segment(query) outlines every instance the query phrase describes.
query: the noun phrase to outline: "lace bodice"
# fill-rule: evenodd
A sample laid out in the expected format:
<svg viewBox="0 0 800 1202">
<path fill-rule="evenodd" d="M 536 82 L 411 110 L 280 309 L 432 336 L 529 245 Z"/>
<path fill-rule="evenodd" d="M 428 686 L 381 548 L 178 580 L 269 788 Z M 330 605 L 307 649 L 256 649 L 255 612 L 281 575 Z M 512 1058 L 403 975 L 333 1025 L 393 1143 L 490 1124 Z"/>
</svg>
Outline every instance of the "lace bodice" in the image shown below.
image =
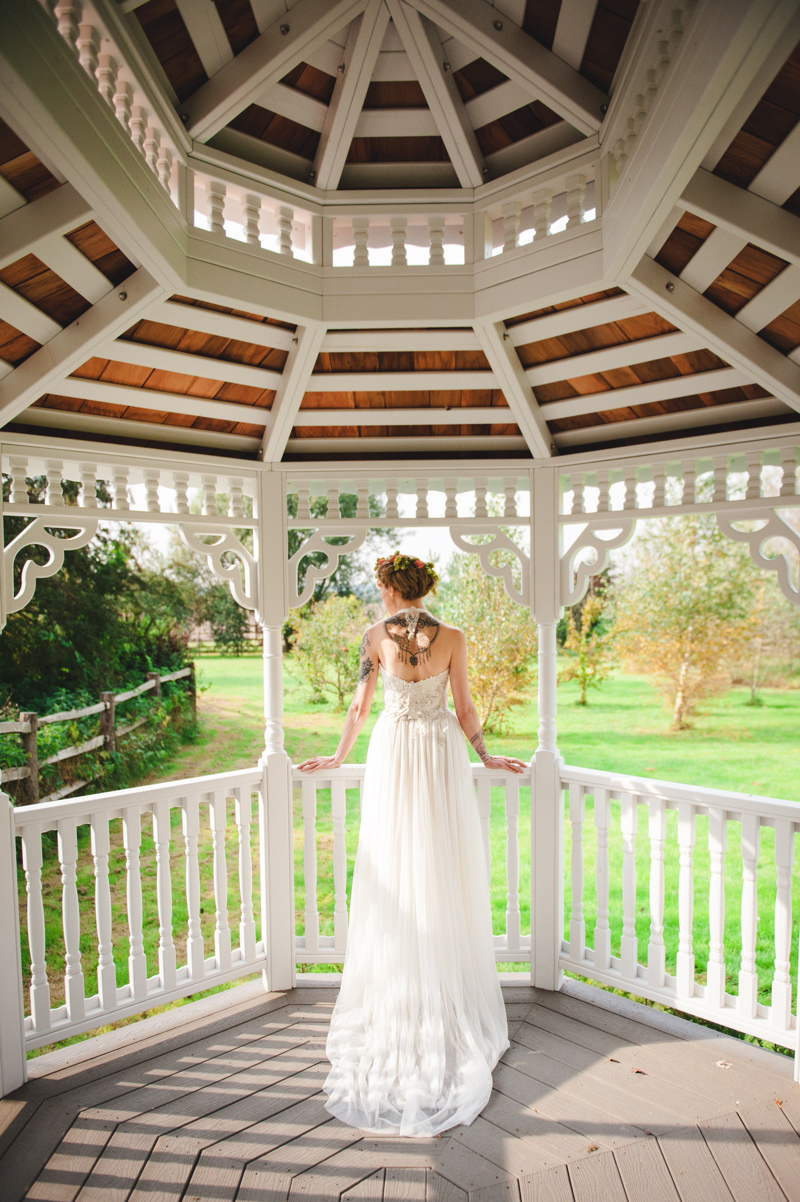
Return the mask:
<svg viewBox="0 0 800 1202">
<path fill-rule="evenodd" d="M 384 694 L 384 713 L 396 720 L 404 719 L 413 720 L 429 720 L 448 712 L 446 703 L 449 674 L 449 669 L 429 678 L 416 682 L 403 680 L 386 672 L 381 665 Z"/>
</svg>

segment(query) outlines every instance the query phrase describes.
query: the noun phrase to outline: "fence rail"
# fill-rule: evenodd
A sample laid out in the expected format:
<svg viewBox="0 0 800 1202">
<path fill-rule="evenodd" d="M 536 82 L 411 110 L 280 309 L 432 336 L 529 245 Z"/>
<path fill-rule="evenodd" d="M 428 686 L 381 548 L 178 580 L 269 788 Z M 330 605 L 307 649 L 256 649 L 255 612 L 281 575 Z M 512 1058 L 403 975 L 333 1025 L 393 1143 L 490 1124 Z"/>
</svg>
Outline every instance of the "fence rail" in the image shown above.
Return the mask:
<svg viewBox="0 0 800 1202">
<path fill-rule="evenodd" d="M 103 747 L 109 751 L 115 750 L 116 739 L 130 733 L 145 722 L 145 717 L 122 726 L 116 725 L 116 706 L 152 690 L 160 698 L 162 684 L 188 677 L 193 708 L 196 710 L 195 668 L 193 664 L 169 674 L 148 673 L 148 679 L 136 688 L 117 694 L 104 691 L 100 702 L 81 708 L 44 715 L 31 712 L 20 713 L 19 720 L 0 723 L 0 734 L 20 733 L 28 764 L 0 769 L 0 785 L 20 781 L 26 782 L 17 801 L 23 804 L 46 803 L 57 799 L 86 786 L 87 780 L 75 780 L 41 798 L 39 791 L 40 768 L 64 761 Z M 62 748 L 41 761 L 38 754 L 38 729 L 44 725 L 77 720 L 99 714 L 103 714 L 102 733 L 78 744 Z"/>
</svg>

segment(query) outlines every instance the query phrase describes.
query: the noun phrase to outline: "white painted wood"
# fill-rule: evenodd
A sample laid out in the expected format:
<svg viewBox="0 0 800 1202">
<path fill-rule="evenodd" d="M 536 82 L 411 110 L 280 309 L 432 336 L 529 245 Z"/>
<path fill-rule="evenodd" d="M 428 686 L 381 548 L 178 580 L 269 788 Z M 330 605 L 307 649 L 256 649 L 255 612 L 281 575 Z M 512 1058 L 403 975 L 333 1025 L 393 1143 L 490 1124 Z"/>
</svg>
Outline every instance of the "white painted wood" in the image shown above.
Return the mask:
<svg viewBox="0 0 800 1202">
<path fill-rule="evenodd" d="M 684 211 L 683 207 L 676 206 L 670 211 L 653 237 L 647 249 L 648 257 L 655 258 L 683 215 Z"/>
<path fill-rule="evenodd" d="M 236 787 L 234 791 L 234 809 L 237 833 L 240 910 L 239 935 L 239 945 L 244 962 L 253 963 L 256 957 L 256 930 L 253 906 L 252 856 L 250 836 L 252 821 L 252 801 L 251 790 L 247 787 Z"/>
<path fill-rule="evenodd" d="M 112 405 L 124 405 L 132 408 L 184 414 L 189 416 L 241 422 L 262 426 L 268 424 L 270 410 L 263 408 L 170 393 L 158 390 L 111 384 L 100 381 L 70 377 L 52 386 L 52 391 L 58 395 L 99 402 Z M 134 427 L 128 424 L 127 428 L 131 433 L 139 427 L 138 421 Z M 30 414 L 25 414 L 26 422 Z"/>
<path fill-rule="evenodd" d="M 4 177 L 0 176 L 0 218 L 4 218 L 13 212 L 23 207 L 28 203 L 23 195 L 16 190 Z"/>
<path fill-rule="evenodd" d="M 177 8 L 185 24 L 203 67 L 209 78 L 216 74 L 224 65 L 232 60 L 234 56 L 217 8 L 212 0 L 175 0 Z"/>
<path fill-rule="evenodd" d="M 0 318 L 40 343 L 45 343 L 63 330 L 61 326 L 33 304 L 4 284 L 0 282 Z"/>
<path fill-rule="evenodd" d="M 506 941 L 508 949 L 517 949 L 521 948 L 520 933 L 520 915 L 519 892 L 520 865 L 519 828 L 520 800 L 519 792 L 520 784 L 514 776 L 505 781 L 506 858 L 507 903 L 506 908 Z"/>
<path fill-rule="evenodd" d="M 166 799 L 160 799 L 153 807 L 153 834 L 156 856 L 156 889 L 159 931 L 158 956 L 160 985 L 162 990 L 172 990 L 176 985 L 176 950 L 173 937 L 173 902 L 170 851 L 172 833 L 171 828 L 171 813 L 169 803 Z"/>
<path fill-rule="evenodd" d="M 439 126 L 432 113 L 427 109 L 416 109 L 401 108 L 397 109 L 364 109 L 359 113 L 353 136 L 362 137 L 401 137 L 436 136 L 440 133 Z"/>
<path fill-rule="evenodd" d="M 757 878 L 760 841 L 760 828 L 757 816 L 753 814 L 743 814 L 741 824 L 742 878 L 741 922 L 742 956 L 738 981 L 739 985 L 738 1010 L 743 1018 L 750 1019 L 755 1016 L 758 994 L 758 980 L 755 955 L 758 918 Z"/>
<path fill-rule="evenodd" d="M 601 105 L 607 103 L 607 97 L 556 56 L 537 43 L 511 21 L 503 21 L 503 29 L 496 30 L 497 11 L 485 0 L 410 0 L 412 7 L 455 36 L 477 54 L 493 64 L 511 79 L 530 90 L 584 134 L 598 130 L 602 120 Z"/>
<path fill-rule="evenodd" d="M 95 907 L 98 959 L 97 976 L 100 1004 L 104 1011 L 111 1012 L 116 1008 L 117 996 L 116 969 L 113 956 L 111 900 L 109 882 L 109 862 L 110 842 L 108 818 L 104 815 L 94 815 L 91 822 L 91 847 L 94 866 L 95 890 Z"/>
<path fill-rule="evenodd" d="M 635 980 L 637 975 L 638 953 L 638 941 L 636 931 L 636 843 L 638 820 L 638 810 L 637 795 L 627 790 L 621 796 L 621 825 L 623 844 L 623 862 L 622 877 L 623 899 L 623 925 L 620 946 L 620 966 L 623 977 L 627 980 Z"/>
<path fill-rule="evenodd" d="M 698 292 L 704 292 L 710 285 L 737 256 L 746 244 L 746 240 L 724 228 L 717 227 L 703 243 L 680 274 L 682 280 Z"/>
<path fill-rule="evenodd" d="M 650 936 L 648 946 L 647 976 L 651 987 L 660 988 L 664 986 L 665 968 L 664 914 L 665 900 L 665 886 L 664 853 L 666 837 L 666 805 L 663 799 L 652 797 L 649 801 L 648 828 L 650 844 Z"/>
<path fill-rule="evenodd" d="M 583 896 L 584 890 L 584 861 L 583 834 L 585 819 L 585 798 L 582 786 L 573 782 L 569 788 L 569 815 L 572 839 L 571 854 L 571 901 L 569 955 L 572 961 L 579 963 L 584 961 L 586 954 L 586 926 L 584 916 Z"/>
<path fill-rule="evenodd" d="M 232 961 L 231 952 L 231 933 L 228 918 L 228 873 L 226 859 L 225 838 L 227 823 L 227 790 L 215 790 L 209 797 L 209 813 L 212 836 L 213 878 L 215 913 L 214 943 L 216 967 L 226 972 L 230 969 Z"/>
<path fill-rule="evenodd" d="M 511 411 L 533 455 L 544 458 L 552 454 L 552 442 L 544 417 L 510 339 L 500 322 L 475 324 L 475 330 L 498 385 L 502 389 Z"/>
<path fill-rule="evenodd" d="M 691 998 L 695 991 L 695 960 L 693 950 L 694 890 L 694 850 L 696 839 L 696 809 L 689 803 L 682 803 L 679 808 L 678 819 L 678 838 L 680 853 L 679 884 L 679 945 L 676 961 L 676 984 L 678 995 Z"/>
<path fill-rule="evenodd" d="M 596 923 L 594 933 L 594 950 L 593 963 L 598 970 L 605 971 L 610 967 L 611 954 L 609 912 L 609 889 L 610 881 L 608 847 L 610 820 L 610 797 L 608 788 L 597 788 L 594 792 L 594 815 L 597 843 L 596 874 Z"/>
<path fill-rule="evenodd" d="M 341 31 L 336 37 L 329 40 L 305 55 L 305 61 L 328 74 L 333 75 L 337 74 L 337 69 L 343 58 L 344 45 L 337 40 L 342 37 Z M 411 78 L 410 72 L 403 78 Z"/>
<path fill-rule="evenodd" d="M 59 236 L 54 236 L 41 243 L 36 253 L 55 273 L 81 295 L 94 304 L 113 289 L 113 286 L 104 274 L 67 239 Z"/>
<path fill-rule="evenodd" d="M 325 372 L 310 374 L 305 390 L 313 392 L 332 393 L 359 391 L 379 392 L 384 391 L 419 391 L 442 390 L 450 391 L 495 389 L 499 386 L 494 372 L 485 370 L 468 370 L 464 371 Z"/>
<path fill-rule="evenodd" d="M 312 778 L 306 778 L 301 782 L 303 825 L 303 849 L 305 904 L 304 917 L 304 952 L 309 953 L 318 953 L 320 945 L 318 900 L 317 847 L 316 816 L 316 781 Z"/>
<path fill-rule="evenodd" d="M 644 404 L 705 392 L 716 391 L 753 382 L 751 377 L 735 368 L 722 368 L 687 376 L 680 376 L 650 383 L 599 392 L 544 404 L 541 409 L 547 420 Z"/>
<path fill-rule="evenodd" d="M 527 89 L 512 80 L 507 80 L 466 102 L 464 107 L 472 127 L 477 129 L 520 108 L 536 99 L 536 95 L 531 89 Z"/>
<path fill-rule="evenodd" d="M 800 234 L 796 217 L 778 206 L 703 169 L 699 169 L 685 187 L 681 199 L 681 204 L 699 216 L 738 235 L 746 242 L 754 242 L 770 252 L 795 264 L 800 263 Z"/>
<path fill-rule="evenodd" d="M 444 454 L 460 451 L 484 452 L 488 445 L 498 452 L 507 451 L 525 452 L 529 449 L 524 437 L 495 435 L 488 439 L 484 436 L 460 435 L 456 437 L 436 436 L 414 437 L 393 437 L 390 441 L 391 450 L 399 454 L 426 452 Z M 295 454 L 324 454 L 332 451 L 336 453 L 385 454 L 388 448 L 386 438 L 373 438 L 362 436 L 355 438 L 338 437 L 334 440 L 327 438 L 288 438 L 285 451 Z"/>
<path fill-rule="evenodd" d="M 337 953 L 343 957 L 346 951 L 348 927 L 348 915 L 346 890 L 347 858 L 345 839 L 346 795 L 345 780 L 338 778 L 331 783 L 331 812 L 333 828 L 334 909 L 334 947 Z"/>
<path fill-rule="evenodd" d="M 326 332 L 323 326 L 309 326 L 298 330 L 296 341 L 290 350 L 281 377 L 281 382 L 272 406 L 270 420 L 262 440 L 261 459 L 266 462 L 278 461 L 282 456 L 304 394 L 308 389 L 308 383 Z"/>
<path fill-rule="evenodd" d="M 299 0 L 287 17 L 279 18 L 256 39 L 181 105 L 181 110 L 187 113 L 187 131 L 191 137 L 205 142 L 231 121 L 247 104 L 251 95 L 259 93 L 277 83 L 295 65 L 363 11 L 366 0 L 331 0 L 322 6 L 317 0 Z M 281 26 L 288 27 L 287 32 L 281 33 Z"/>
<path fill-rule="evenodd" d="M 137 422 L 134 428 L 129 421 L 61 410 L 37 408 L 31 408 L 24 413 L 24 419 L 19 419 L 25 426 L 47 428 L 55 431 L 70 432 L 82 435 L 86 438 L 110 438 L 124 442 L 131 437 L 134 430 L 139 439 L 159 443 L 185 445 L 189 449 L 200 451 L 206 447 L 210 453 L 222 449 L 231 454 L 255 452 L 260 445 L 260 439 L 251 436 L 235 435 L 176 426 L 168 426 L 147 422 Z"/>
<path fill-rule="evenodd" d="M 792 872 L 794 857 L 794 825 L 786 819 L 778 819 L 775 825 L 775 838 L 774 851 L 776 867 L 775 930 L 775 972 L 772 987 L 770 1021 L 775 1025 L 790 1031 L 792 1022 L 791 954 L 792 949 Z"/>
<path fill-rule="evenodd" d="M 337 67 L 335 88 L 326 116 L 314 162 L 317 187 L 331 190 L 338 186 L 370 81 L 389 22 L 389 14 L 381 0 L 369 0 L 361 17 L 355 20 L 350 29 L 341 61 Z M 343 66 L 343 71 L 338 71 L 338 66 Z"/>
<path fill-rule="evenodd" d="M 439 34 L 433 24 L 400 0 L 385 0 L 406 52 L 413 67 L 460 183 L 464 187 L 476 187 L 482 183 L 487 169 L 471 123 L 451 71 L 443 68 L 443 53 Z"/>
<path fill-rule="evenodd" d="M 372 76 L 372 80 L 383 82 L 405 81 L 414 79 L 414 72 L 404 50 L 388 50 L 383 48 L 379 54 L 374 67 Z"/>
<path fill-rule="evenodd" d="M 254 98 L 252 102 L 267 110 L 288 118 L 310 129 L 318 132 L 322 130 L 329 110 L 327 105 L 295 88 L 277 82 Z"/>
<path fill-rule="evenodd" d="M 470 326 L 462 329 L 392 330 L 337 331 L 329 329 L 324 339 L 321 350 L 325 352 L 418 351 L 468 351 L 480 349 L 480 342 Z"/>
<path fill-rule="evenodd" d="M 646 437 L 668 435 L 672 430 L 676 433 L 739 422 L 758 422 L 774 416 L 784 416 L 791 412 L 783 402 L 771 398 L 755 401 L 745 401 L 641 418 L 630 419 L 635 423 L 636 434 Z M 615 421 L 604 425 L 553 433 L 552 440 L 558 448 L 570 448 L 619 440 L 625 427 Z M 632 423 L 627 429 L 634 430 Z"/>
<path fill-rule="evenodd" d="M 626 294 L 618 297 L 596 301 L 532 319 L 509 327 L 508 334 L 513 346 L 525 345 L 550 338 L 639 315 L 648 311 L 648 306 L 639 297 Z"/>
<path fill-rule="evenodd" d="M 490 178 L 499 178 L 566 150 L 584 141 L 583 135 L 567 122 L 561 121 L 499 149 L 486 157 Z"/>
<path fill-rule="evenodd" d="M 195 377 L 248 386 L 259 389 L 276 389 L 280 383 L 281 373 L 274 369 L 229 361 L 186 352 L 177 351 L 133 341 L 116 340 L 102 343 L 93 351 L 96 356 L 118 362 Z"/>
<path fill-rule="evenodd" d="M 14 808 L 9 797 L 0 791 L 0 907 L 4 916 L 0 932 L 0 954 L 4 968 L 0 981 L 0 1011 L 4 1015 L 0 1026 L 0 1097 L 4 1097 L 24 1084 L 27 1077 L 25 1049 L 25 1012 L 22 984 L 17 857 L 14 823 Z"/>
<path fill-rule="evenodd" d="M 505 407 L 474 407 L 460 406 L 448 408 L 431 406 L 397 409 L 387 407 L 378 409 L 356 408 L 327 409 L 301 408 L 297 413 L 294 425 L 304 427 L 320 427 L 454 425 L 517 424 L 513 411 Z"/>
<path fill-rule="evenodd" d="M 800 265 L 790 265 L 782 270 L 779 275 L 768 284 L 738 311 L 735 318 L 750 329 L 758 332 L 795 303 L 800 296 Z"/>
<path fill-rule="evenodd" d="M 293 333 L 283 328 L 168 300 L 152 304 L 145 315 L 151 320 L 182 329 L 186 328 L 191 330 L 281 350 L 288 350 L 292 344 Z"/>
<path fill-rule="evenodd" d="M 87 222 L 92 216 L 92 209 L 71 184 L 65 184 L 33 202 L 27 203 L 19 196 L 20 204 L 0 219 L 0 269 L 29 253 L 42 257 L 40 247 L 48 245 L 52 240 Z M 106 280 L 106 288 L 111 287 Z"/>
<path fill-rule="evenodd" d="M 561 359 L 539 366 L 526 369 L 525 373 L 530 384 L 536 386 L 596 373 L 615 370 L 622 367 L 685 354 L 702 349 L 705 341 L 694 333 L 675 332 L 633 342 L 625 342 L 618 346 Z"/>
<path fill-rule="evenodd" d="M 800 125 L 796 125 L 774 152 L 749 185 L 749 190 L 779 206 L 790 197 L 800 184 L 800 170 L 797 165 L 800 160 Z"/>
<path fill-rule="evenodd" d="M 727 826 L 726 815 L 718 809 L 711 809 L 708 820 L 708 838 L 711 867 L 711 876 L 709 894 L 709 959 L 707 965 L 707 998 L 711 1007 L 721 1010 L 725 1005 L 726 982 L 726 967 L 724 955 L 725 908 L 725 858 L 727 843 Z"/>
<path fill-rule="evenodd" d="M 205 974 L 204 944 L 200 919 L 200 886 L 198 852 L 199 824 L 199 800 L 197 794 L 191 794 L 184 799 L 181 807 L 182 813 L 182 825 L 185 850 L 185 881 L 188 923 L 187 927 L 186 948 L 187 962 L 191 979 L 196 982 L 201 981 Z"/>
<path fill-rule="evenodd" d="M 580 68 L 597 6 L 595 0 L 562 0 L 552 48 L 554 54 L 576 70 Z"/>
<path fill-rule="evenodd" d="M 123 839 L 126 861 L 126 889 L 127 917 L 129 933 L 128 976 L 132 997 L 139 1002 L 145 1000 L 147 993 L 147 975 L 143 939 L 143 914 L 140 860 L 141 838 L 141 821 L 139 808 L 128 806 L 122 811 Z"/>
</svg>

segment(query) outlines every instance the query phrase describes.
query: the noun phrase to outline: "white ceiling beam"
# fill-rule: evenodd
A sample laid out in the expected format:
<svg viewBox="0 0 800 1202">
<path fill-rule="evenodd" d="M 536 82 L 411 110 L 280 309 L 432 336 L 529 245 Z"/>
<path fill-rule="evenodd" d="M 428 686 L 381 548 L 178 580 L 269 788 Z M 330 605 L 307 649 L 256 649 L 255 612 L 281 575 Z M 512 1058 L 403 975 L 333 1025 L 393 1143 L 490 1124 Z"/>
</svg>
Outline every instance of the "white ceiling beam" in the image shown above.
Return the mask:
<svg viewBox="0 0 800 1202">
<path fill-rule="evenodd" d="M 2 176 L 0 176 L 0 218 L 2 218 L 18 209 L 26 206 L 27 202 L 24 196 L 20 193 Z"/>
<path fill-rule="evenodd" d="M 395 455 L 421 454 L 444 455 L 455 452 L 518 451 L 524 452 L 528 449 L 524 437 L 511 435 L 459 435 L 451 436 L 350 437 L 317 438 L 311 437 L 288 439 L 285 452 L 295 454 L 357 454 L 362 455 L 388 453 Z"/>
<path fill-rule="evenodd" d="M 416 75 L 433 118 L 462 187 L 478 187 L 484 180 L 488 170 L 451 70 L 445 71 L 443 65 L 444 56 L 438 31 L 431 23 L 401 0 L 385 0 L 393 21 Z"/>
<path fill-rule="evenodd" d="M 376 61 L 372 77 L 373 81 L 388 82 L 406 81 L 414 79 L 414 73 L 405 51 L 397 50 L 390 51 L 382 49 Z"/>
<path fill-rule="evenodd" d="M 448 408 L 429 406 L 414 408 L 346 408 L 326 409 L 300 408 L 295 419 L 295 426 L 310 427 L 388 426 L 517 424 L 517 418 L 508 407 L 480 407 L 458 406 Z"/>
<path fill-rule="evenodd" d="M 312 130 L 318 132 L 322 130 L 328 113 L 328 106 L 318 100 L 282 83 L 278 83 L 251 98 L 251 102 L 265 109 L 292 120 Z"/>
<path fill-rule="evenodd" d="M 658 359 L 690 353 L 705 348 L 703 338 L 694 333 L 675 332 L 631 342 L 626 342 L 620 345 L 566 358 L 526 369 L 525 374 L 532 387 L 540 386 L 552 383 L 617 369 Z"/>
<path fill-rule="evenodd" d="M 280 350 L 289 350 L 294 336 L 292 331 L 270 324 L 250 320 L 179 302 L 167 300 L 154 305 L 145 316 L 149 320 L 171 326 Z"/>
<path fill-rule="evenodd" d="M 93 216 L 91 208 L 71 184 L 64 184 L 59 188 L 28 204 L 20 197 L 22 206 L 0 219 L 0 269 L 29 253 L 33 253 L 40 257 L 39 247 L 54 237 L 61 236 L 87 222 Z"/>
<path fill-rule="evenodd" d="M 206 141 L 226 125 L 247 106 L 252 96 L 276 84 L 294 66 L 330 38 L 332 34 L 359 15 L 365 7 L 365 0 L 299 0 L 290 13 L 278 19 L 180 106 L 187 115 L 187 132 L 195 140 Z"/>
<path fill-rule="evenodd" d="M 439 127 L 430 109 L 418 109 L 401 108 L 397 109 L 380 109 L 362 110 L 358 117 L 353 136 L 362 137 L 398 137 L 421 136 L 439 136 Z"/>
<path fill-rule="evenodd" d="M 124 282 L 125 300 L 121 299 L 117 289 L 108 294 L 77 321 L 63 330 L 59 327 L 52 340 L 15 369 L 11 376 L 0 382 L 0 425 L 6 424 L 46 392 L 57 391 L 58 382 L 92 356 L 97 345 L 123 332 L 147 312 L 148 308 L 164 295 L 163 289 L 141 268 Z"/>
<path fill-rule="evenodd" d="M 38 407 L 28 409 L 16 419 L 22 424 L 61 431 L 68 431 L 87 437 L 98 436 L 124 444 L 132 439 L 150 442 L 186 445 L 188 449 L 208 449 L 213 452 L 251 453 L 259 448 L 260 438 L 181 426 L 168 425 L 129 419 L 112 418 L 86 413 Z"/>
<path fill-rule="evenodd" d="M 210 78 L 234 57 L 225 29 L 213 0 L 175 0 L 176 6 L 183 20 L 206 74 Z"/>
<path fill-rule="evenodd" d="M 532 102 L 536 97 L 532 90 L 524 87 L 512 80 L 508 80 L 465 102 L 465 107 L 470 123 L 475 130 L 510 113 Z"/>
<path fill-rule="evenodd" d="M 76 247 L 67 238 L 56 236 L 42 243 L 37 253 L 39 258 L 58 276 L 93 305 L 114 287 L 107 277 Z"/>
<path fill-rule="evenodd" d="M 507 338 L 503 323 L 488 323 L 475 324 L 475 332 L 517 424 L 532 455 L 545 458 L 552 454 L 552 441 L 538 402 L 527 379 L 511 341 Z"/>
<path fill-rule="evenodd" d="M 454 351 L 472 351 L 480 349 L 480 343 L 472 328 L 451 330 L 446 329 L 410 330 L 328 331 L 321 348 L 322 352 L 364 353 L 384 351 L 399 352 Z"/>
<path fill-rule="evenodd" d="M 62 331 L 61 325 L 48 316 L 25 298 L 3 283 L 0 283 L 0 319 L 4 320 L 31 338 L 40 343 L 46 343 Z"/>
<path fill-rule="evenodd" d="M 673 432 L 679 434 L 696 429 L 745 421 L 756 423 L 792 412 L 784 403 L 773 398 L 709 406 L 657 415 L 647 418 L 637 418 L 553 433 L 552 438 L 557 447 L 566 449 L 631 437 L 656 437 Z"/>
<path fill-rule="evenodd" d="M 472 371 L 374 371 L 317 373 L 310 375 L 306 390 L 314 392 L 328 392 L 439 391 L 462 391 L 492 389 L 500 387 L 492 371 L 476 370 Z"/>
<path fill-rule="evenodd" d="M 684 211 L 683 207 L 676 206 L 670 212 L 664 220 L 648 246 L 647 253 L 651 258 L 655 258 L 673 231 L 678 222 L 683 215 Z"/>
<path fill-rule="evenodd" d="M 650 259 L 644 258 L 631 276 L 627 286 L 667 319 L 687 331 L 692 330 L 705 337 L 707 347 L 733 367 L 737 367 L 747 375 L 748 382 L 759 384 L 794 410 L 800 411 L 800 368 L 734 318 Z"/>
<path fill-rule="evenodd" d="M 551 52 L 577 71 L 580 67 L 597 7 L 597 0 L 562 0 Z"/>
<path fill-rule="evenodd" d="M 310 325 L 305 327 L 299 327 L 282 373 L 281 383 L 272 406 L 270 420 L 263 436 L 259 454 L 264 462 L 276 462 L 281 459 L 316 362 L 319 351 L 325 336 L 325 326 Z"/>
<path fill-rule="evenodd" d="M 317 187 L 327 190 L 338 187 L 375 65 L 389 24 L 389 14 L 381 0 L 370 0 L 362 15 L 354 21 L 349 32 L 342 59 L 343 71 L 337 70 L 335 86 L 322 131 L 314 162 Z"/>
<path fill-rule="evenodd" d="M 237 363 L 202 355 L 172 350 L 139 342 L 123 340 L 108 340 L 94 349 L 94 355 L 125 364 L 221 382 L 263 389 L 277 389 L 281 379 L 281 372 L 248 364 Z"/>
<path fill-rule="evenodd" d="M 53 385 L 50 391 L 56 395 L 94 402 L 131 408 L 174 413 L 192 417 L 241 422 L 265 426 L 268 420 L 269 409 L 175 393 L 70 376 Z"/>
<path fill-rule="evenodd" d="M 800 123 L 798 123 L 777 148 L 749 185 L 749 190 L 779 206 L 783 204 L 800 185 Z"/>
<path fill-rule="evenodd" d="M 784 269 L 768 284 L 737 312 L 736 319 L 750 330 L 759 331 L 796 302 L 800 297 L 800 266 L 794 265 Z"/>
<path fill-rule="evenodd" d="M 584 140 L 580 132 L 565 121 L 560 121 L 499 149 L 486 157 L 491 176 L 496 179 L 520 168 L 528 167 L 532 163 L 563 150 Z"/>
<path fill-rule="evenodd" d="M 717 227 L 702 244 L 680 273 L 680 278 L 698 292 L 704 292 L 722 272 L 737 256 L 745 246 L 747 240 L 722 227 Z"/>
<path fill-rule="evenodd" d="M 651 310 L 652 306 L 645 305 L 639 297 L 624 294 L 616 297 L 603 299 L 541 316 L 509 327 L 507 332 L 513 346 L 527 345 L 547 338 L 551 338 L 640 315 Z"/>
<path fill-rule="evenodd" d="M 704 392 L 712 392 L 752 383 L 752 377 L 737 368 L 728 367 L 689 375 L 672 377 L 663 380 L 587 394 L 542 404 L 542 411 L 547 421 L 552 420 L 609 411 L 667 401 Z"/>
<path fill-rule="evenodd" d="M 604 119 L 600 108 L 608 103 L 608 97 L 554 54 L 543 47 L 510 20 L 503 20 L 501 29 L 494 28 L 499 16 L 497 10 L 485 0 L 409 0 L 410 5 L 471 48 L 476 56 L 489 61 L 511 79 L 534 93 L 550 108 L 558 113 L 584 134 L 596 133 Z"/>
<path fill-rule="evenodd" d="M 335 40 L 329 40 L 306 54 L 304 61 L 329 75 L 337 75 L 338 67 L 343 59 L 343 46 Z M 403 78 L 411 78 L 409 74 Z"/>
<path fill-rule="evenodd" d="M 697 215 L 732 232 L 746 242 L 753 242 L 771 253 L 796 264 L 800 264 L 800 223 L 795 215 L 767 200 L 716 176 L 701 167 L 683 190 L 681 205 Z"/>
</svg>

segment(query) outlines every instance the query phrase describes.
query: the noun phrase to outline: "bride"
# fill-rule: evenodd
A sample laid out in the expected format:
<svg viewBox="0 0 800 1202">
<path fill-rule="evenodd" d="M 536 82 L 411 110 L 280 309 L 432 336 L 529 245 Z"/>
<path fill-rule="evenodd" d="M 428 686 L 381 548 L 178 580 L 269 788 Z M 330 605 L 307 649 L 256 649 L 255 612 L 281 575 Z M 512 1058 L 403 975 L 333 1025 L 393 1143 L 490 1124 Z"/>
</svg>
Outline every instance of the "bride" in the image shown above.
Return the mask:
<svg viewBox="0 0 800 1202">
<path fill-rule="evenodd" d="M 307 773 L 342 765 L 369 713 L 379 673 L 383 680 L 384 707 L 371 736 L 363 784 L 359 838 L 352 879 L 350 919 L 341 985 L 331 1018 L 326 1048 L 331 1067 L 323 1086 L 327 1110 L 343 1122 L 369 1132 L 407 1136 L 433 1136 L 450 1127 L 472 1121 L 490 1099 L 493 1068 L 509 1044 L 506 1014 L 495 964 L 488 877 L 464 733 L 486 767 L 518 773 L 526 767 L 520 759 L 489 755 L 468 685 L 466 639 L 462 630 L 441 622 L 422 605 L 426 594 L 435 592 L 438 578 L 433 565 L 398 552 L 375 563 L 376 581 L 388 616 L 367 629 L 361 643 L 359 681 L 335 755 L 307 759 L 299 768 Z M 446 707 L 449 680 L 456 713 Z"/>
</svg>

